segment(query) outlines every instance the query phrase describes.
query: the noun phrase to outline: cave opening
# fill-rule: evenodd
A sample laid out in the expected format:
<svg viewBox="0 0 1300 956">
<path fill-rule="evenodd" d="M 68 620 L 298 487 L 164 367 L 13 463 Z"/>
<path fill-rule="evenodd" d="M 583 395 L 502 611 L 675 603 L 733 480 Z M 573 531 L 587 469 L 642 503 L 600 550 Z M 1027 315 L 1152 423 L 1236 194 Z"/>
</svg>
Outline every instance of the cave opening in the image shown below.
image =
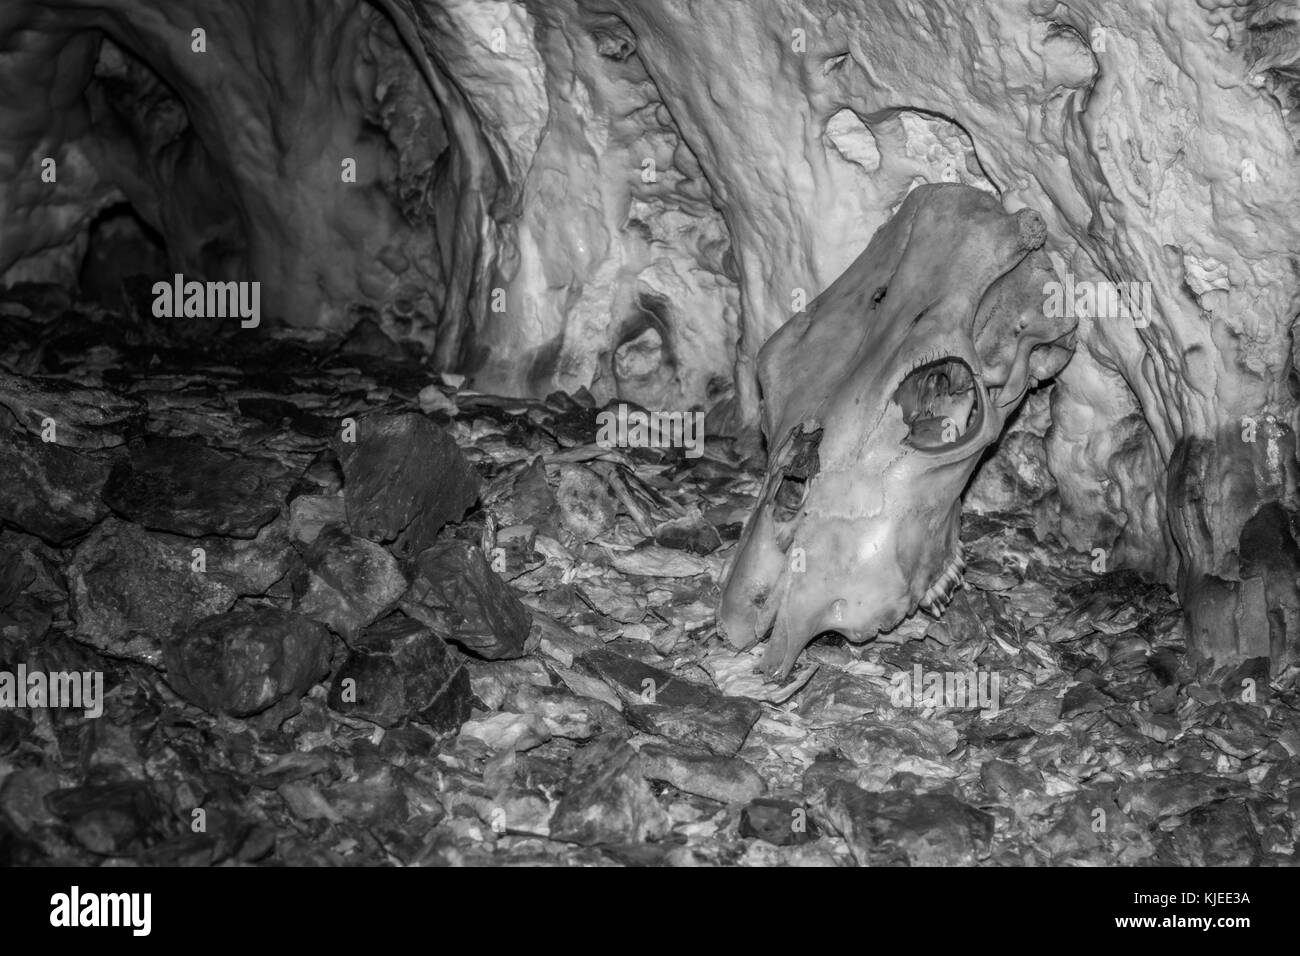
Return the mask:
<svg viewBox="0 0 1300 956">
<path fill-rule="evenodd" d="M 634 299 L 631 314 L 625 321 L 610 361 L 618 397 L 644 403 L 652 401 L 661 394 L 677 373 L 672 340 L 672 326 L 668 311 L 671 306 L 667 298 L 643 289 Z"/>
<path fill-rule="evenodd" d="M 109 190 L 109 202 L 86 225 L 86 253 L 77 276 L 81 292 L 106 305 L 121 307 L 120 282 L 138 274 L 164 280 L 175 269 L 201 280 L 239 277 L 245 272 L 249 246 L 247 222 L 238 201 L 234 173 L 222 165 L 219 155 L 194 121 L 193 108 L 179 88 L 165 77 L 165 65 L 152 65 L 144 48 L 126 44 L 115 35 L 103 34 L 84 98 L 100 154 L 98 175 Z"/>
<path fill-rule="evenodd" d="M 80 132 L 59 172 L 61 181 L 75 180 L 77 218 L 60 216 L 57 241 L 15 251 L 4 281 L 54 279 L 89 302 L 123 310 L 122 281 L 134 277 L 259 284 L 269 325 L 341 335 L 371 316 L 384 335 L 415 350 L 439 370 L 456 371 L 474 363 L 476 329 L 489 309 L 498 250 L 496 232 L 499 164 L 474 112 L 397 7 L 366 1 L 338 11 L 328 41 L 336 49 L 327 67 L 275 29 L 239 38 L 252 68 L 215 80 L 203 57 L 111 16 L 61 42 L 86 50 L 78 95 L 63 107 L 70 126 Z M 313 62 L 325 70 L 325 78 L 306 72 Z M 155 321 L 149 308 L 135 309 L 144 321 Z M 258 19 L 257 11 L 240 11 L 232 17 Z M 232 37 L 206 54 L 215 59 Z"/>
<path fill-rule="evenodd" d="M 85 253 L 78 271 L 77 286 L 82 296 L 107 308 L 123 312 L 128 306 L 125 288 L 126 281 L 138 277 L 157 278 L 167 275 L 169 265 L 166 242 L 162 235 L 142 217 L 130 202 L 122 201 L 106 207 L 97 214 L 88 227 Z"/>
</svg>

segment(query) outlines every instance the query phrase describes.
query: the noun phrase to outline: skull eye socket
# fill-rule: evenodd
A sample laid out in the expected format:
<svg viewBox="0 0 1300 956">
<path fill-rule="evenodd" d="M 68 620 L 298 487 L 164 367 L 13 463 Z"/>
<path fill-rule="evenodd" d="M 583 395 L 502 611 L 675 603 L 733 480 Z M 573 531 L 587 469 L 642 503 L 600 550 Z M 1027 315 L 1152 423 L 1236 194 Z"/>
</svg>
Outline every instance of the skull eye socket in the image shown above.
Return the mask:
<svg viewBox="0 0 1300 956">
<path fill-rule="evenodd" d="M 818 473 L 820 466 L 818 450 L 822 435 L 821 428 L 805 433 L 803 424 L 794 429 L 783 457 L 787 462 L 782 468 L 772 499 L 774 516 L 777 521 L 787 522 L 793 519 L 803 505 L 811 479 Z"/>
<path fill-rule="evenodd" d="M 904 443 L 923 451 L 947 450 L 969 433 L 978 430 L 982 415 L 973 374 L 969 366 L 959 358 L 949 357 L 919 366 L 906 376 L 895 392 L 894 401 L 901 409 L 908 433 Z"/>
</svg>

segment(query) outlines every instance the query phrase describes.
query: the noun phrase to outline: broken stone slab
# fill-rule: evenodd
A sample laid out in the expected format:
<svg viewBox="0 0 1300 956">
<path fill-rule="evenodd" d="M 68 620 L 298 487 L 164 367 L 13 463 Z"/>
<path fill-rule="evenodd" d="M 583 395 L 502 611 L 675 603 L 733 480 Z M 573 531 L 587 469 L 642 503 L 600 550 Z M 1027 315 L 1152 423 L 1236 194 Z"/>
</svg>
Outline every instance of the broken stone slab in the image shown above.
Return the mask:
<svg viewBox="0 0 1300 956">
<path fill-rule="evenodd" d="M 1251 811 L 1244 801 L 1225 801 L 1196 808 L 1189 812 L 1183 825 L 1164 835 L 1164 846 L 1157 858 L 1164 865 L 1202 867 L 1252 867 L 1260 865 L 1263 854 L 1262 841 L 1252 821 Z"/>
<path fill-rule="evenodd" d="M 364 627 L 392 609 L 407 590 L 407 582 L 396 559 L 385 549 L 371 541 L 350 535 L 335 525 L 322 531 L 304 553 L 302 563 L 294 575 L 294 610 L 326 625 L 350 643 Z"/>
<path fill-rule="evenodd" d="M 407 719 L 419 721 L 439 732 L 455 731 L 470 717 L 472 694 L 468 673 L 460 657 L 431 629 L 417 621 L 394 614 L 366 628 L 352 644 L 351 652 L 334 678 L 328 700 L 332 710 L 389 728 Z"/>
<path fill-rule="evenodd" d="M 527 684 L 548 687 L 552 685 L 553 679 L 543 662 L 533 657 L 496 661 L 486 661 L 467 655 L 463 655 L 472 690 L 480 705 L 490 711 L 500 710 L 520 685 Z"/>
<path fill-rule="evenodd" d="M 761 797 L 766 791 L 766 785 L 755 769 L 742 759 L 734 757 L 719 757 L 656 744 L 645 744 L 640 749 L 642 774 L 648 779 L 665 782 L 684 792 L 726 804 L 743 804 Z"/>
<path fill-rule="evenodd" d="M 63 584 L 64 576 L 60 573 L 61 555 L 36 537 L 13 530 L 0 530 L 0 661 L 7 655 L 11 663 L 24 647 L 33 648 L 43 641 L 54 620 L 56 610 L 62 615 L 62 607 L 66 606 L 67 594 Z"/>
<path fill-rule="evenodd" d="M 183 698 L 209 712 L 244 718 L 260 713 L 284 700 L 295 701 L 328 673 L 332 647 L 325 627 L 301 615 L 268 607 L 214 615 L 187 627 L 178 628 L 163 645 L 169 685 Z"/>
<path fill-rule="evenodd" d="M 271 426 L 291 429 L 305 436 L 318 439 L 333 437 L 339 428 L 336 423 L 326 418 L 309 413 L 293 402 L 273 397 L 255 396 L 237 399 L 240 414 Z"/>
<path fill-rule="evenodd" d="M 652 792 L 641 771 L 639 753 L 627 743 L 613 738 L 600 738 L 580 749 L 574 757 L 571 777 L 550 820 L 551 839 L 587 846 L 603 844 L 635 844 L 658 839 L 668 832 L 669 819 Z"/>
<path fill-rule="evenodd" d="M 7 608 L 36 581 L 38 569 L 42 567 L 42 562 L 33 537 L 10 531 L 0 531 L 0 610 Z"/>
<path fill-rule="evenodd" d="M 469 721 L 463 724 L 460 731 L 460 737 L 478 741 L 495 753 L 508 752 L 522 752 L 535 748 L 552 738 L 544 720 L 538 715 L 503 712 L 478 719 Z"/>
<path fill-rule="evenodd" d="M 865 677 L 850 674 L 838 667 L 821 668 L 811 679 L 799 698 L 796 713 L 819 725 L 832 726 L 853 721 L 890 705 L 890 689 Z"/>
<path fill-rule="evenodd" d="M 1065 720 L 1071 720 L 1076 716 L 1103 711 L 1107 708 L 1115 705 L 1116 701 L 1090 683 L 1084 682 L 1073 685 L 1066 693 L 1061 702 L 1061 717 Z"/>
<path fill-rule="evenodd" d="M 537 456 L 517 474 L 507 474 L 495 480 L 484 494 L 484 506 L 494 515 L 501 526 L 529 524 L 554 533 L 558 512 L 556 497 L 549 484 L 541 456 Z"/>
<path fill-rule="evenodd" d="M 1177 737 L 1182 732 L 1181 724 L 1177 717 L 1172 714 L 1159 714 L 1140 710 L 1133 713 L 1136 729 L 1143 735 L 1159 743 L 1167 743 Z"/>
<path fill-rule="evenodd" d="M 449 418 L 454 418 L 458 413 L 458 408 L 454 399 L 444 392 L 443 388 L 436 384 L 431 384 L 420 390 L 417 399 L 421 412 L 427 415 L 438 414 L 444 415 Z"/>
<path fill-rule="evenodd" d="M 344 525 L 346 521 L 346 507 L 342 495 L 301 495 L 292 499 L 289 504 L 289 534 L 292 541 L 299 545 L 311 545 L 325 528 L 331 525 Z"/>
<path fill-rule="evenodd" d="M 565 464 L 559 467 L 560 477 L 555 497 L 559 507 L 561 524 L 580 542 L 589 542 L 612 528 L 618 513 L 618 503 L 603 478 L 581 465 Z"/>
<path fill-rule="evenodd" d="M 820 831 L 803 804 L 788 800 L 762 797 L 757 797 L 742 808 L 738 824 L 738 832 L 741 837 L 760 839 L 775 846 L 792 846 L 810 842 L 820 836 Z"/>
<path fill-rule="evenodd" d="M 405 823 L 410 817 L 408 800 L 392 768 L 384 767 L 370 777 L 352 781 L 341 781 L 323 792 L 322 797 L 342 819 L 362 824 L 367 827 L 398 827 Z"/>
<path fill-rule="evenodd" d="M 150 529 L 195 537 L 218 535 L 249 539 L 281 513 L 296 475 L 276 462 L 222 451 L 193 440 L 153 437 L 130 444 L 126 455 L 116 462 L 101 493 L 104 500 L 118 515 Z"/>
<path fill-rule="evenodd" d="M 601 648 L 604 644 L 599 638 L 578 633 L 537 608 L 531 599 L 527 602 L 532 618 L 532 626 L 530 635 L 535 634 L 538 640 L 537 647 L 540 652 L 566 668 L 572 667 L 575 658 L 589 651 Z"/>
<path fill-rule="evenodd" d="M 479 479 L 448 432 L 426 418 L 414 413 L 396 415 L 369 413 L 356 419 L 356 442 L 338 441 L 336 448 L 345 479 L 344 491 L 349 525 L 353 533 L 380 543 L 391 544 L 399 555 L 414 555 L 432 545 L 439 529 L 448 522 L 459 521 L 479 497 Z"/>
<path fill-rule="evenodd" d="M 993 759 L 984 762 L 980 768 L 980 780 L 985 792 L 996 801 L 1012 806 L 1025 799 L 1041 796 L 1045 791 L 1045 785 L 1041 774 L 1031 765 L 1028 770 L 1003 760 Z"/>
<path fill-rule="evenodd" d="M 485 822 L 502 834 L 517 834 L 550 837 L 550 819 L 554 811 L 554 806 L 541 791 L 511 788 L 494 798 L 487 809 Z"/>
<path fill-rule="evenodd" d="M 498 529 L 495 538 L 495 545 L 492 549 L 493 567 L 505 581 L 512 581 L 545 565 L 545 557 L 535 549 L 536 529 L 527 525 L 517 525 Z"/>
<path fill-rule="evenodd" d="M 610 558 L 612 566 L 624 574 L 663 578 L 687 578 L 711 572 L 717 573 L 720 565 L 715 561 L 680 550 L 652 545 L 648 545 L 632 551 L 614 553 Z"/>
<path fill-rule="evenodd" d="M 687 551 L 701 556 L 711 554 L 721 546 L 721 540 L 716 528 L 700 517 L 687 517 L 670 519 L 658 525 L 654 530 L 654 542 L 664 548 Z"/>
<path fill-rule="evenodd" d="M 761 705 L 754 701 L 719 697 L 713 704 L 706 706 L 671 707 L 660 705 L 628 705 L 626 711 L 628 722 L 641 732 L 659 736 L 689 748 L 701 749 L 720 756 L 733 756 L 744 744 L 752 727 L 761 713 Z"/>
<path fill-rule="evenodd" d="M 551 736 L 577 741 L 584 741 L 594 737 L 613 735 L 625 739 L 628 735 L 627 722 L 618 711 L 605 702 L 591 697 L 580 697 L 563 688 L 521 683 L 506 702 L 506 709 L 518 713 L 540 716 Z"/>
<path fill-rule="evenodd" d="M 1241 781 L 1226 779 L 1205 774 L 1188 772 L 1172 774 L 1163 777 L 1135 781 L 1121 786 L 1118 793 L 1118 803 L 1124 812 L 1154 820 L 1186 814 L 1196 808 L 1215 801 L 1241 797 L 1249 793 L 1250 787 Z"/>
<path fill-rule="evenodd" d="M 491 660 L 522 657 L 530 632 L 531 614 L 511 589 L 491 569 L 479 547 L 463 541 L 453 540 L 441 543 L 420 553 L 416 561 L 416 575 L 400 606 L 408 616 L 424 622 L 445 639 L 480 657 Z"/>
<path fill-rule="evenodd" d="M 947 794 L 916 794 L 899 791 L 879 793 L 867 792 L 844 780 L 835 780 L 812 800 L 820 821 L 845 839 L 858 866 L 970 866 L 989 852 L 994 826 L 994 817 Z"/>
<path fill-rule="evenodd" d="M 327 800 L 317 787 L 305 781 L 291 781 L 278 786 L 277 792 L 293 816 L 302 821 L 325 820 L 335 824 L 341 823 L 343 818 Z"/>
<path fill-rule="evenodd" d="M 48 378 L 25 378 L 0 371 L 0 407 L 7 409 L 20 427 L 39 439 L 68 448 L 83 449 L 102 449 L 120 446 L 143 431 L 148 407 L 140 400 L 103 388 L 84 387 L 64 380 Z"/>
<path fill-rule="evenodd" d="M 579 696 L 597 699 L 608 704 L 620 714 L 626 710 L 623 699 L 609 684 L 597 677 L 558 665 L 551 665 L 549 668 L 571 692 Z"/>
<path fill-rule="evenodd" d="M 1113 792 L 1100 788 L 1075 791 L 1042 812 L 1038 818 L 1051 823 L 1050 828 L 1037 836 L 1033 848 L 1056 865 L 1103 852 L 1106 845 L 1118 841 L 1130 841 L 1136 845 L 1143 839 L 1141 831 L 1147 829 L 1135 827 L 1114 801 Z M 1098 830 L 1099 810 L 1104 814 L 1105 831 Z"/>
<path fill-rule="evenodd" d="M 157 666 L 163 662 L 161 644 L 175 629 L 229 609 L 240 596 L 260 595 L 287 573 L 291 553 L 283 521 L 270 524 L 254 540 L 238 541 L 221 538 L 189 538 L 149 531 L 109 516 L 77 546 L 66 571 L 76 638 L 110 656 L 121 657 Z"/>
<path fill-rule="evenodd" d="M 944 757 L 956 748 L 960 737 L 954 727 L 942 720 L 930 720 L 918 715 L 890 723 L 866 716 L 833 726 L 830 734 L 839 752 L 860 768 L 858 783 L 868 780 L 880 785 L 899 769 L 913 770 L 928 778 L 946 772 L 941 763 Z"/>
<path fill-rule="evenodd" d="M 574 661 L 576 667 L 599 679 L 616 691 L 624 701 L 626 717 L 631 725 L 642 732 L 663 737 L 687 748 L 700 749 L 721 756 L 732 756 L 740 749 L 763 709 L 757 701 L 725 696 L 709 688 L 689 682 L 664 670 L 603 648 L 588 652 Z"/>
<path fill-rule="evenodd" d="M 21 833 L 29 833 L 33 828 L 50 826 L 56 823 L 57 819 L 47 804 L 47 798 L 59 790 L 61 783 L 59 773 L 37 767 L 32 767 L 8 772 L 0 785 L 0 813 L 7 824 Z"/>
<path fill-rule="evenodd" d="M 674 707 L 697 706 L 708 706 L 721 697 L 716 691 L 644 662 L 618 653 L 602 646 L 586 652 L 574 661 L 576 665 L 598 677 L 614 688 L 628 704 L 655 703 Z"/>
<path fill-rule="evenodd" d="M 19 430 L 8 430 L 0 442 L 0 502 L 0 522 L 6 522 L 54 544 L 62 544 L 90 530 L 109 511 L 100 499 L 100 491 L 109 475 L 110 463 L 97 457 L 34 438 Z"/>
<path fill-rule="evenodd" d="M 153 785 L 140 781 L 125 781 L 68 788 L 49 793 L 44 800 L 48 809 L 71 829 L 73 837 L 86 849 L 100 856 L 126 856 L 139 852 L 159 838 L 161 825 L 166 815 L 163 803 Z"/>
</svg>

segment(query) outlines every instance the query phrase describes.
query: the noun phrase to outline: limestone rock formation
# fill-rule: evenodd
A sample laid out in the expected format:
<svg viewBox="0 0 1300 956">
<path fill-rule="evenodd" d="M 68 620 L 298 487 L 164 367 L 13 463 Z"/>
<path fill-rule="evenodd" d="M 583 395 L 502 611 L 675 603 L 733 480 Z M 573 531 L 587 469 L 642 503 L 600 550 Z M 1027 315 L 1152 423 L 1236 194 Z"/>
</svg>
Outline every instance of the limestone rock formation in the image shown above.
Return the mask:
<svg viewBox="0 0 1300 956">
<path fill-rule="evenodd" d="M 1221 658 L 1297 655 L 1295 579 L 1287 574 L 1296 503 L 1294 320 L 1300 308 L 1295 60 L 1300 56 L 1300 8 L 1289 0 L 1158 0 L 1134 5 L 1111 0 L 876 1 L 790 0 L 686 4 L 665 0 L 228 0 L 9 0 L 0 16 L 0 282 L 48 281 L 150 312 L 131 276 L 261 282 L 268 323 L 339 337 L 367 319 L 423 355 L 429 371 L 466 373 L 480 390 L 540 397 L 558 389 L 666 409 L 702 409 L 744 429 L 756 451 L 761 405 L 756 359 L 765 340 L 829 288 L 918 185 L 951 181 L 988 192 L 1007 213 L 1035 209 L 1045 222 L 1045 250 L 1078 326 L 1076 355 L 1053 384 L 1042 448 L 1055 487 L 1043 531 L 1177 587 L 1189 614 L 1194 650 Z"/>
</svg>

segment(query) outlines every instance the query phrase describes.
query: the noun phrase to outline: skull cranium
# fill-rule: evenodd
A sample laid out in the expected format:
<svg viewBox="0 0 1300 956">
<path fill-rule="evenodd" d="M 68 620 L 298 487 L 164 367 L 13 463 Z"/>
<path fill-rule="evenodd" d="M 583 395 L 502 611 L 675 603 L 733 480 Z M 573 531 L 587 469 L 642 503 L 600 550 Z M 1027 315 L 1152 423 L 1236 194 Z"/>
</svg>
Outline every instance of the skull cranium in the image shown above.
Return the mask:
<svg viewBox="0 0 1300 956">
<path fill-rule="evenodd" d="M 962 185 L 935 184 L 915 188 L 861 256 L 802 313 L 789 320 L 761 349 L 758 368 L 769 457 L 766 481 L 730 566 L 718 615 L 719 627 L 735 647 L 748 647 L 772 630 L 762 669 L 771 677 L 785 677 L 805 645 L 822 632 L 837 632 L 858 643 L 894 627 L 920 606 L 937 614 L 961 580 L 960 497 L 981 457 L 1032 386 L 1060 370 L 1071 355 L 1074 319 L 1046 317 L 1043 285 L 1056 277 L 1043 250 L 1044 221 L 1031 209 L 1008 215 L 991 195 Z"/>
</svg>

